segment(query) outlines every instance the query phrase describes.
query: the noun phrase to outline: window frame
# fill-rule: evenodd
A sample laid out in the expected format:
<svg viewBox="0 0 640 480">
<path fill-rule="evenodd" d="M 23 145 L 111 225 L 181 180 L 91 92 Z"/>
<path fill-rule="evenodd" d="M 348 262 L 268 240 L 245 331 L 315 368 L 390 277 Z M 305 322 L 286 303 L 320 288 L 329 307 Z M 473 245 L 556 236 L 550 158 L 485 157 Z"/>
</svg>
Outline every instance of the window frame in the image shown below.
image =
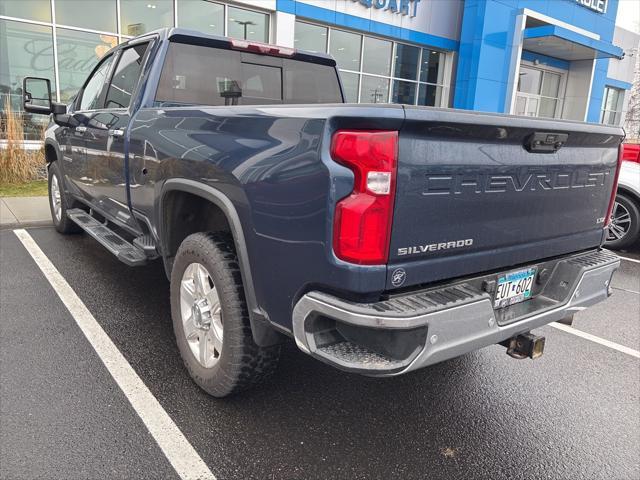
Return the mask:
<svg viewBox="0 0 640 480">
<path fill-rule="evenodd" d="M 149 58 L 154 38 L 143 37 L 138 41 L 126 44 L 118 48 L 118 55 L 110 72 L 108 82 L 106 82 L 101 103 L 102 106 L 101 111 L 130 111 L 134 100 L 138 94 L 145 68 Z M 127 107 L 122 107 L 106 108 L 105 106 L 107 95 L 112 83 L 116 71 L 125 50 L 136 47 L 145 44 L 146 44 L 145 52 L 142 58 L 140 72 L 134 88 L 131 94 L 131 101 Z"/>
<path fill-rule="evenodd" d="M 536 108 L 536 115 L 532 118 L 546 118 L 561 119 L 563 114 L 567 87 L 568 71 L 566 70 L 546 65 L 541 66 L 529 61 L 521 60 L 521 66 L 531 70 L 535 70 L 540 72 L 540 80 L 538 88 L 538 93 L 529 93 L 518 91 L 518 83 L 516 82 L 515 91 L 516 89 L 513 110 L 513 114 L 518 115 L 516 112 L 517 97 L 525 97 L 528 104 L 529 99 L 535 99 L 539 102 Z M 558 87 L 558 96 L 554 97 L 541 94 L 546 74 L 559 75 L 560 77 Z M 555 100 L 556 105 L 553 117 L 542 117 L 539 115 L 542 100 Z"/>
<path fill-rule="evenodd" d="M 141 71 L 132 94 L 132 100 L 135 98 L 139 90 L 144 72 L 156 39 L 156 36 L 150 38 L 146 35 L 135 42 L 130 42 L 116 47 L 111 51 L 106 54 L 94 68 L 81 88 L 72 104 L 74 113 L 79 112 L 112 111 L 118 111 L 122 112 L 131 110 L 131 104 L 125 108 L 105 108 L 106 97 L 108 90 L 112 82 L 113 76 L 119 63 L 124 50 L 135 47 L 141 44 L 147 44 L 147 48 L 143 57 Z M 108 58 L 113 56 L 114 60 L 108 72 L 105 82 L 103 83 L 99 102 L 100 108 L 85 110 L 80 109 L 80 104 L 84 90 L 89 81 L 97 70 Z"/>
<path fill-rule="evenodd" d="M 360 39 L 360 63 L 359 70 L 346 69 L 337 65 L 336 69 L 341 73 L 356 74 L 358 79 L 357 103 L 362 103 L 362 92 L 363 80 L 364 76 L 375 77 L 389 81 L 388 93 L 384 103 L 394 104 L 393 100 L 393 92 L 395 81 L 406 82 L 415 84 L 416 92 L 413 105 L 418 107 L 419 93 L 421 85 L 438 87 L 442 88 L 441 104 L 433 107 L 442 107 L 444 102 L 449 106 L 449 93 L 451 85 L 446 83 L 447 75 L 447 52 L 443 50 L 426 45 L 421 45 L 400 41 L 396 39 L 375 35 L 340 27 L 336 27 L 303 19 L 295 19 L 295 25 L 299 23 L 327 28 L 326 49 L 320 53 L 330 53 L 332 32 L 339 31 L 359 35 Z M 363 70 L 365 36 L 380 40 L 392 42 L 391 62 L 389 75 L 383 75 L 368 73 Z M 396 76 L 396 65 L 395 58 L 398 44 L 419 48 L 419 54 L 416 75 L 416 80 L 405 79 Z M 425 51 L 438 51 L 439 55 L 442 83 L 434 83 L 421 80 L 421 67 Z"/>
<path fill-rule="evenodd" d="M 82 109 L 80 108 L 86 87 L 100 67 L 111 58 L 112 62 L 107 72 L 105 79 L 102 84 L 100 92 L 98 96 L 98 105 L 104 105 L 105 87 L 110 80 L 117 60 L 118 53 L 119 53 L 117 48 L 104 55 L 104 56 L 96 65 L 88 76 L 76 95 L 75 99 L 72 104 L 74 113 L 77 112 L 91 112 L 101 110 L 100 108 L 94 109 Z"/>
<path fill-rule="evenodd" d="M 624 99 L 626 95 L 626 90 L 609 85 L 605 85 L 605 90 L 602 103 L 600 118 L 600 124 L 619 126 L 622 122 L 622 115 L 624 103 Z M 614 110 L 606 109 L 607 101 L 610 93 L 616 91 L 618 95 L 618 100 Z M 605 122 L 605 116 L 612 113 L 614 114 L 614 123 Z"/>
</svg>

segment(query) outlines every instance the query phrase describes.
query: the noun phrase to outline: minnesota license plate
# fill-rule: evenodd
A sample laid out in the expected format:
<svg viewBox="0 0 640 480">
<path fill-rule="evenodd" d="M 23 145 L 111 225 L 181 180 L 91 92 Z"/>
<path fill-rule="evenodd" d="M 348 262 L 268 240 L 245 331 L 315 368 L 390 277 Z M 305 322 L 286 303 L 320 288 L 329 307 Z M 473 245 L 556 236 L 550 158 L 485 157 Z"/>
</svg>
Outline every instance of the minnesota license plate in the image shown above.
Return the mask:
<svg viewBox="0 0 640 480">
<path fill-rule="evenodd" d="M 494 301 L 494 308 L 501 308 L 530 299 L 536 271 L 535 267 L 511 272 L 499 276 L 497 280 L 497 286 Z"/>
</svg>

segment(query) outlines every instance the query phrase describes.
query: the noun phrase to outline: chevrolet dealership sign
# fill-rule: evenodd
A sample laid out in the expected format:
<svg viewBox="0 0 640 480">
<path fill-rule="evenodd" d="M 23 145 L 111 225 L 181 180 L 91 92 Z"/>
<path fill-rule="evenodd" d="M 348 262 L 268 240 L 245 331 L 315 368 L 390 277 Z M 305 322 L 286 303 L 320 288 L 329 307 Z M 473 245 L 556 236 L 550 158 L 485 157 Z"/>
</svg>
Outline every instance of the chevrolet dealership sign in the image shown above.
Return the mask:
<svg viewBox="0 0 640 480">
<path fill-rule="evenodd" d="M 606 13 L 608 4 L 608 0 L 576 0 L 577 3 L 585 7 L 602 14 Z"/>
<path fill-rule="evenodd" d="M 368 8 L 373 8 L 382 10 L 386 10 L 393 13 L 415 17 L 417 13 L 418 6 L 421 0 L 354 0 L 352 1 L 357 2 Z"/>
</svg>

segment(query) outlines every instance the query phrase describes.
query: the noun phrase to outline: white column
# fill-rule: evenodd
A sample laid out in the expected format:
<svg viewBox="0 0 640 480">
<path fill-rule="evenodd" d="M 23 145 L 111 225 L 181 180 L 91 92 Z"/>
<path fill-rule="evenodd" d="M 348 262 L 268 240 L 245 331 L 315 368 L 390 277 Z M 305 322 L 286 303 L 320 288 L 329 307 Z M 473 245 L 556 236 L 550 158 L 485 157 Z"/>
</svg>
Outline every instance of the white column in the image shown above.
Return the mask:
<svg viewBox="0 0 640 480">
<path fill-rule="evenodd" d="M 293 48 L 294 46 L 295 15 L 278 11 L 277 10 L 273 16 L 274 21 L 273 21 L 275 33 L 275 37 L 272 37 L 276 45 Z"/>
</svg>

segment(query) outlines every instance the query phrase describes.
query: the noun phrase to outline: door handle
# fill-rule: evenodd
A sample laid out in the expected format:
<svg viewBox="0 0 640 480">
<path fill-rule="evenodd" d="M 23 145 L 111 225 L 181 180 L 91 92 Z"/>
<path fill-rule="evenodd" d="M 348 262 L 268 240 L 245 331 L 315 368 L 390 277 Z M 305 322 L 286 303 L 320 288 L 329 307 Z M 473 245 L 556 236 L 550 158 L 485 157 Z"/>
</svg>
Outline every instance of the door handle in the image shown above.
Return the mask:
<svg viewBox="0 0 640 480">
<path fill-rule="evenodd" d="M 123 137 L 124 135 L 124 130 L 120 129 L 110 129 L 108 132 L 109 136 L 116 137 Z"/>
<path fill-rule="evenodd" d="M 75 129 L 76 132 L 81 133 L 82 133 L 86 132 L 87 128 L 88 127 L 82 126 L 76 126 Z"/>
</svg>

